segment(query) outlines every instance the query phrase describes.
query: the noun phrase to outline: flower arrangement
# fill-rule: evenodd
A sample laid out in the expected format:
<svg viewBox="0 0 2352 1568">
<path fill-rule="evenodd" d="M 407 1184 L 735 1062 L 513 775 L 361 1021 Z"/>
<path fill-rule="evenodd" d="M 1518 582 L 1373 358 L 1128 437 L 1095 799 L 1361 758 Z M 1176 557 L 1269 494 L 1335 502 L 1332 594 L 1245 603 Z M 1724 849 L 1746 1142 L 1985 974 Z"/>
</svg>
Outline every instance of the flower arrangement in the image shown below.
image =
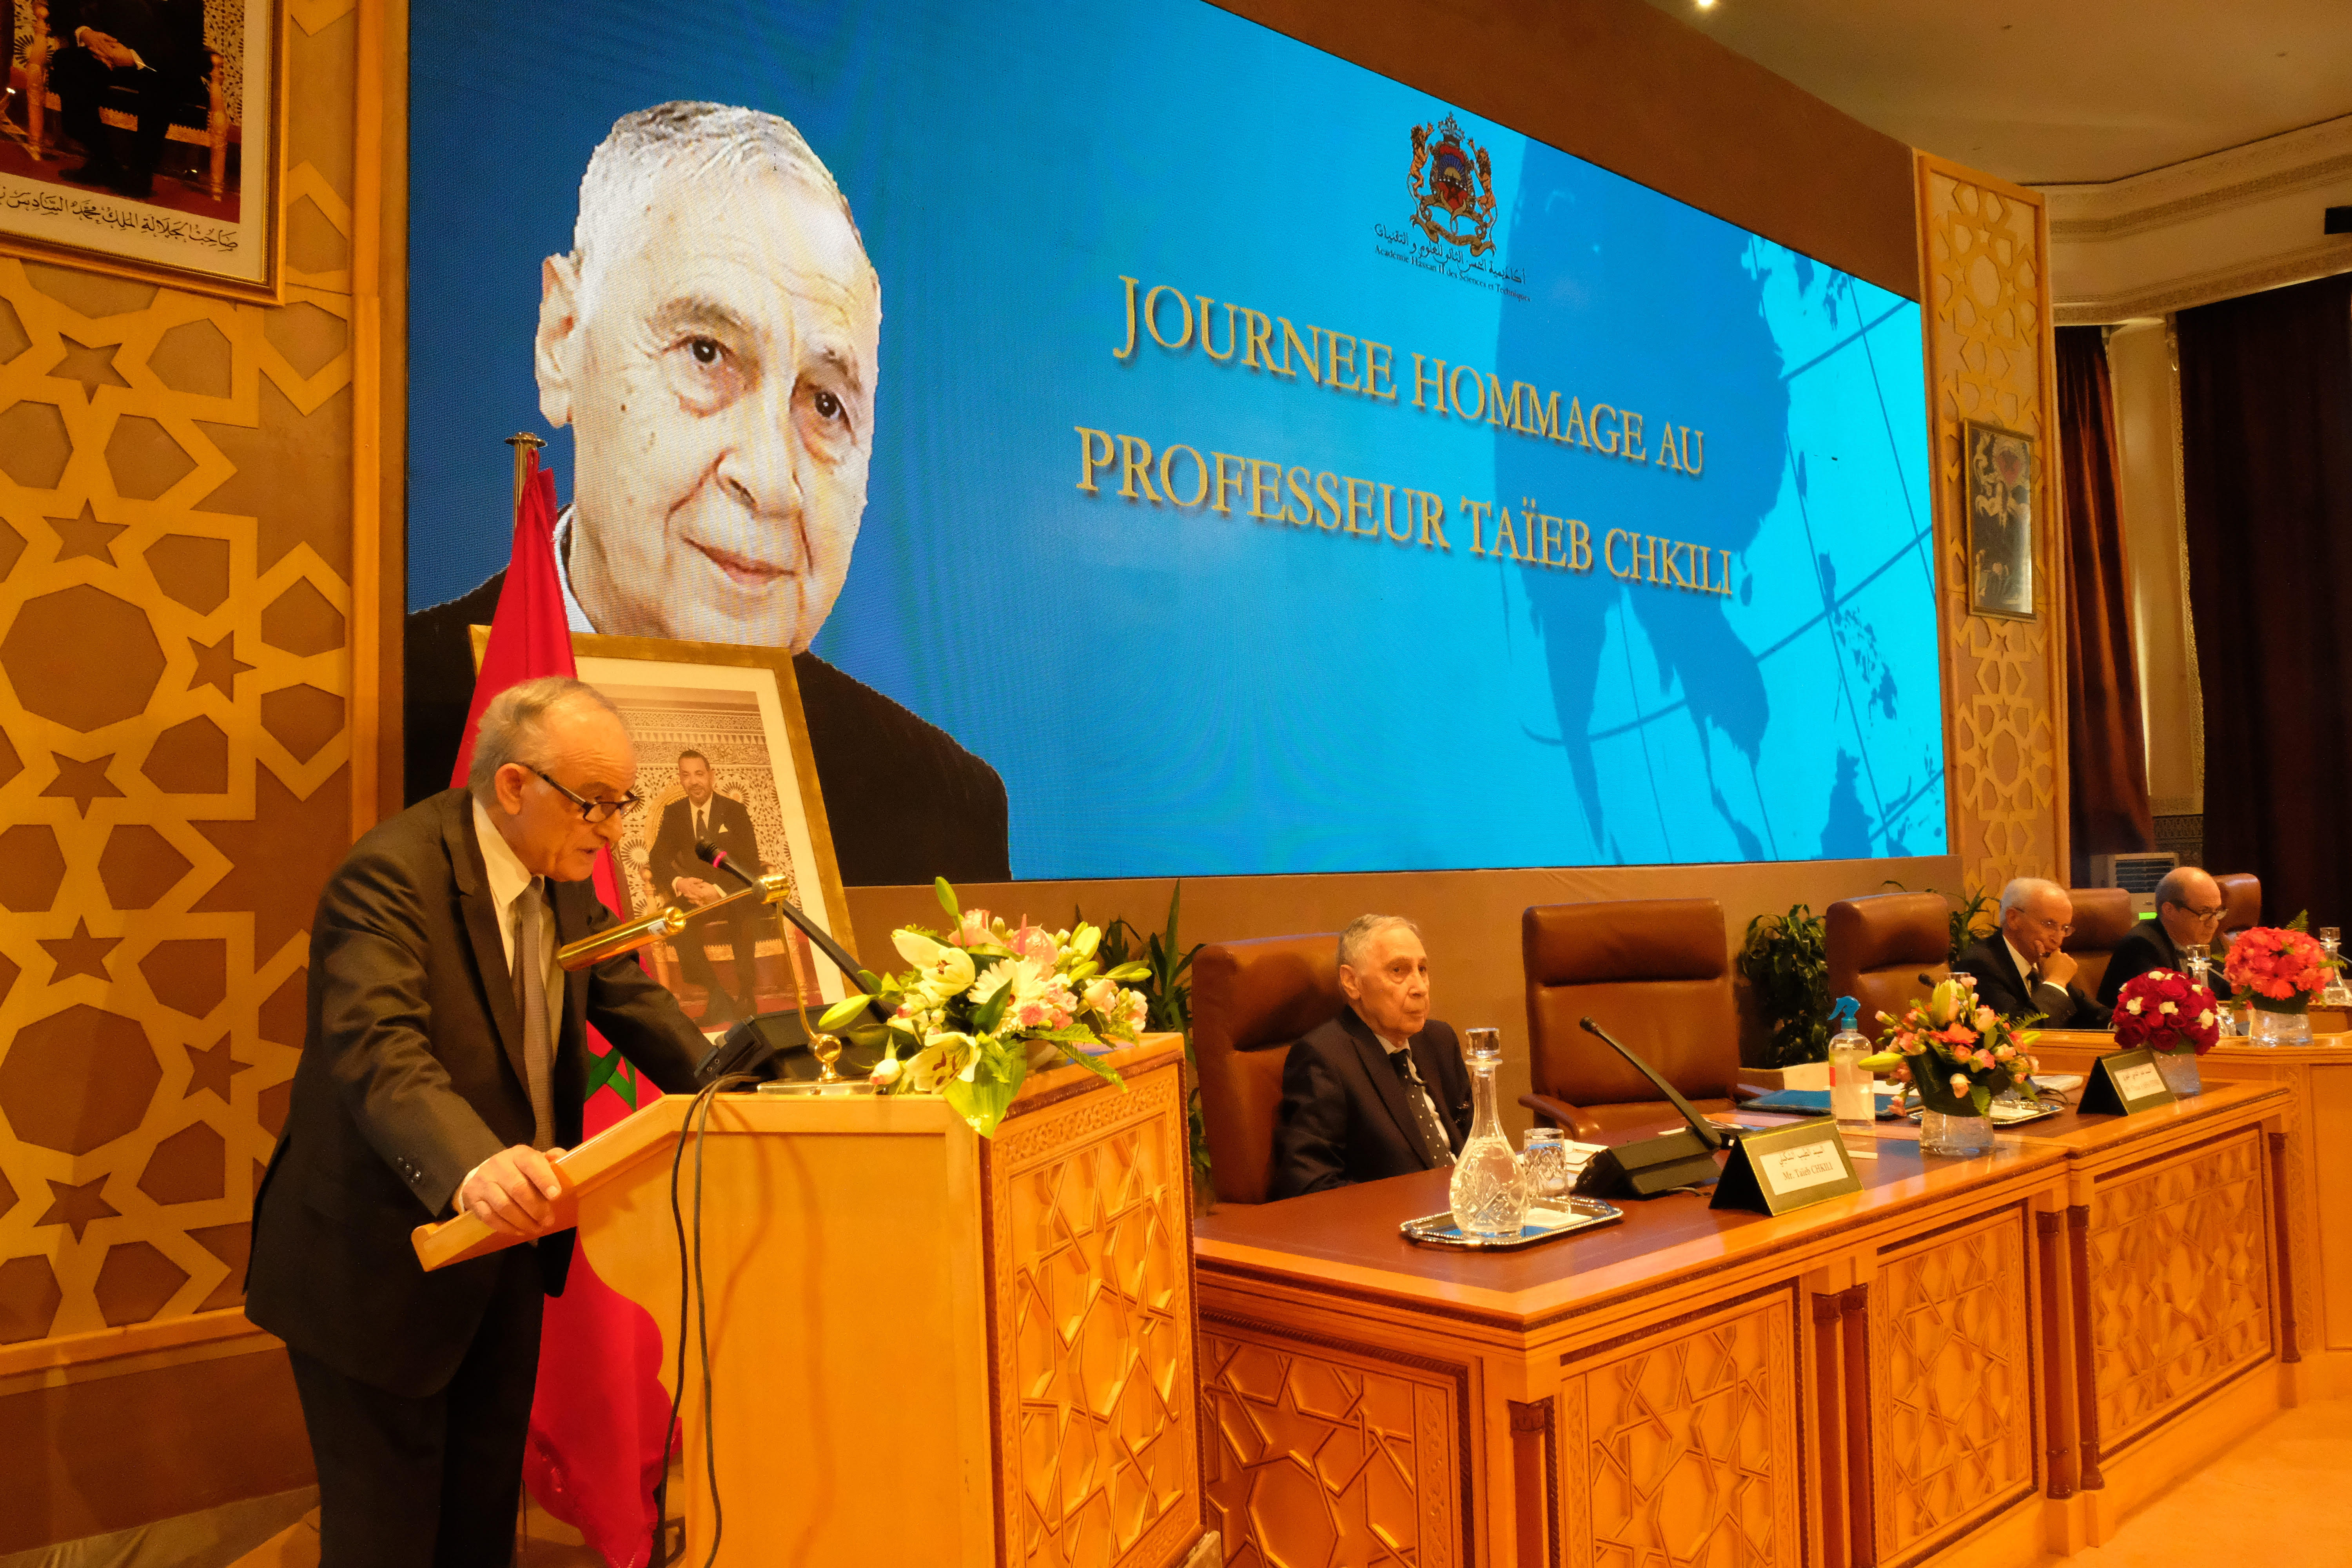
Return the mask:
<svg viewBox="0 0 2352 1568">
<path fill-rule="evenodd" d="M 2158 968 L 2126 981 L 2118 994 L 2112 1016 L 2117 1049 L 2149 1048 L 2159 1051 L 2190 1050 L 2200 1055 L 2212 1048 L 2220 1037 L 2219 1005 L 2209 988 L 2183 973 Z"/>
<path fill-rule="evenodd" d="M 1994 1095 L 2023 1084 L 2038 1068 L 2038 1061 L 2025 1050 L 2032 1035 L 2017 1033 L 2011 1022 L 1976 1001 L 1973 976 L 1955 975 L 1935 985 L 1928 998 L 1910 1004 L 1900 1019 L 1881 1012 L 1883 1051 L 1862 1063 L 1915 1089 L 1927 1110 L 1954 1116 L 1987 1115 Z"/>
<path fill-rule="evenodd" d="M 951 925 L 944 934 L 909 926 L 893 932 L 894 947 L 913 968 L 885 979 L 860 973 L 871 993 L 847 997 L 825 1011 L 818 1027 L 885 1050 L 869 1076 L 877 1094 L 938 1094 L 981 1135 L 991 1137 L 1030 1068 L 1064 1057 L 1118 1085 L 1118 1075 L 1087 1050 L 1138 1039 L 1146 1018 L 1147 998 L 1122 983 L 1145 977 L 1148 966 L 1133 962 L 1105 969 L 1097 958 L 1101 931 L 1082 921 L 1074 930 L 1050 931 L 1024 921 L 1015 927 L 982 910 L 960 910 L 954 889 L 941 878 L 934 887 Z M 877 1000 L 890 1015 L 887 1025 L 873 1021 L 866 1009 Z"/>
<path fill-rule="evenodd" d="M 2241 932 L 2229 948 L 2223 972 L 2236 993 L 2242 994 L 2254 1008 L 2273 1013 L 2306 1014 L 2314 995 L 2328 984 L 2336 967 L 2318 941 L 2305 931 L 2301 918 L 2286 928 L 2252 927 Z"/>
</svg>

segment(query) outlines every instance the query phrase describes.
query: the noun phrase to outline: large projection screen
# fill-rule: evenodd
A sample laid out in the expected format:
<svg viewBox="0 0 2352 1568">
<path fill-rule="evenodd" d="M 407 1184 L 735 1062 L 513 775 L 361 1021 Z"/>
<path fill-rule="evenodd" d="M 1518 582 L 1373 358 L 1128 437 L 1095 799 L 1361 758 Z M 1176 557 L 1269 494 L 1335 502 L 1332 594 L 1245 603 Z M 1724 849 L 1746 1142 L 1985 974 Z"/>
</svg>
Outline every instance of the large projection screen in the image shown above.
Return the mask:
<svg viewBox="0 0 2352 1568">
<path fill-rule="evenodd" d="M 595 630 L 808 647 L 802 682 L 845 717 L 815 737 L 845 879 L 863 877 L 852 833 L 921 835 L 929 805 L 872 778 L 953 779 L 964 811 L 1019 879 L 1479 868 L 1936 856 L 1947 850 L 1922 345 L 1916 304 L 1555 149 L 1198 1 L 905 0 L 887 7 L 413 4 L 408 600 L 413 639 L 505 564 L 513 527 L 501 438 L 519 428 L 550 437 L 576 616 Z M 964 797 L 1002 782 L 1001 829 Z"/>
</svg>

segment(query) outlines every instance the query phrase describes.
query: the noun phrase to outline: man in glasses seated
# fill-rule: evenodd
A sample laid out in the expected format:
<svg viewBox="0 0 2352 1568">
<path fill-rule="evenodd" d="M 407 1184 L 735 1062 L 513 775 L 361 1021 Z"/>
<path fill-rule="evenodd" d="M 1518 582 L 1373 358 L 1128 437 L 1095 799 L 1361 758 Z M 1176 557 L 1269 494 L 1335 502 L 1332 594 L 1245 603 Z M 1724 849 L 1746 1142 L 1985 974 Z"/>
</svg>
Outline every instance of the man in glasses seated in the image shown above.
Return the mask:
<svg viewBox="0 0 2352 1568">
<path fill-rule="evenodd" d="M 2100 986 L 2099 1002 L 2111 1009 L 2123 984 L 2136 976 L 2157 969 L 2188 973 L 2187 950 L 2194 946 L 2213 947 L 2225 910 L 2224 899 L 2214 879 L 2200 868 L 2182 866 L 2165 875 L 2155 891 L 2158 919 L 2142 922 L 2115 948 Z M 2206 982 L 2218 999 L 2230 999 L 2232 990 L 2221 973 L 2222 952 L 2214 951 Z"/>
<path fill-rule="evenodd" d="M 586 1032 L 593 1027 L 664 1092 L 690 1092 L 705 1042 L 668 993 L 625 954 L 567 973 L 555 961 L 560 948 L 614 922 L 590 883 L 600 853 L 619 837 L 637 765 L 627 729 L 602 694 L 567 677 L 509 687 L 484 710 L 466 786 L 433 795 L 367 833 L 326 883 L 311 929 L 305 1040 L 281 1136 L 255 1201 L 247 1312 L 285 1342 L 318 1467 L 321 1560 L 331 1563 L 505 1562 L 510 1556 L 540 1340 L 542 1295 L 562 1291 L 573 1235 L 555 1228 L 553 1159 L 582 1134 Z M 468 1213 L 504 1236 L 534 1241 L 426 1274 L 410 1247 L 414 1226 Z"/>
<path fill-rule="evenodd" d="M 2061 946 L 2072 929 L 2072 903 L 2064 889 L 2042 878 L 2019 878 L 2005 886 L 2000 906 L 2000 930 L 1969 946 L 1954 965 L 1956 971 L 1975 976 L 1978 1000 L 2006 1018 L 2023 1018 L 2040 1016 L 2053 1028 L 2104 1029 L 2109 1026 L 2110 1012 L 2072 982 L 2079 965 Z"/>
</svg>

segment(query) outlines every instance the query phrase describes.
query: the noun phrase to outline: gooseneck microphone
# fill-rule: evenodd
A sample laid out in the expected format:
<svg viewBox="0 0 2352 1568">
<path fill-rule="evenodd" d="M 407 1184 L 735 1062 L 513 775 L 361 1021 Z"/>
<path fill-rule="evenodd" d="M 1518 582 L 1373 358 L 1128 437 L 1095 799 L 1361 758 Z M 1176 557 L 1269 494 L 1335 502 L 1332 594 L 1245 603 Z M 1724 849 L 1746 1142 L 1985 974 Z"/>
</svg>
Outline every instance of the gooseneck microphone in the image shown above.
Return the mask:
<svg viewBox="0 0 2352 1568">
<path fill-rule="evenodd" d="M 861 965 L 856 958 L 814 921 L 786 896 L 786 881 L 779 872 L 756 877 L 733 864 L 727 853 L 708 841 L 696 844 L 695 852 L 698 859 L 734 879 L 745 892 L 756 889 L 789 920 L 836 966 L 849 984 L 855 985 Z M 868 1007 L 878 1022 L 888 1022 L 888 1015 L 876 1003 Z"/>
<path fill-rule="evenodd" d="M 1579 1020 L 1582 1028 L 1608 1045 L 1645 1077 L 1686 1121 L 1694 1133 L 1711 1150 L 1728 1148 L 1733 1140 L 1709 1121 L 1702 1117 L 1675 1088 L 1645 1061 L 1602 1029 L 1591 1016 L 1587 1016 Z"/>
</svg>

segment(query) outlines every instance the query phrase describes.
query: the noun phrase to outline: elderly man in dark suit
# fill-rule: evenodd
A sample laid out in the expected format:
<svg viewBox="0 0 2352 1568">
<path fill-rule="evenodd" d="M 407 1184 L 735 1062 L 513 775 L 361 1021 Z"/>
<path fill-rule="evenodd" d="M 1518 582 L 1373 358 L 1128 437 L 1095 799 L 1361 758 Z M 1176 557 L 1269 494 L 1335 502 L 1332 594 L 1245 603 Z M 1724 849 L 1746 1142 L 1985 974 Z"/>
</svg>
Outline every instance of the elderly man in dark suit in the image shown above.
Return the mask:
<svg viewBox="0 0 2352 1568">
<path fill-rule="evenodd" d="M 2072 982 L 2079 965 L 2061 946 L 2072 929 L 2072 903 L 2064 889 L 2045 879 L 2020 878 L 2005 886 L 2000 906 L 2000 929 L 1969 946 L 1953 967 L 1976 978 L 1978 1001 L 2005 1017 L 2021 1018 L 2040 1015 L 2052 1028 L 2104 1029 L 2109 1026 L 2110 1012 Z"/>
<path fill-rule="evenodd" d="M 1471 1120 L 1469 1079 L 1454 1028 L 1429 1018 L 1428 962 L 1417 926 L 1402 917 L 1366 915 L 1350 923 L 1339 939 L 1339 979 L 1348 1006 L 1291 1047 L 1286 1064 L 1276 1127 L 1270 1196 L 1280 1198 L 1451 1164 L 1465 1139 Z"/>
<path fill-rule="evenodd" d="M 703 752 L 690 749 L 681 752 L 677 764 L 683 795 L 665 808 L 649 859 L 656 884 L 696 908 L 713 902 L 730 889 L 712 879 L 719 875 L 698 854 L 705 844 L 723 852 L 729 864 L 752 877 L 762 873 L 753 824 L 743 802 L 716 793 L 711 767 Z M 774 918 L 764 904 L 746 901 L 719 911 L 708 924 L 725 922 L 732 935 L 737 995 L 719 984 L 704 945 L 711 932 L 705 922 L 688 930 L 677 942 L 685 978 L 704 987 L 707 998 L 702 1026 L 749 1017 L 757 1011 L 756 945 L 763 928 L 772 929 Z"/>
<path fill-rule="evenodd" d="M 2226 909 L 2223 897 L 2213 878 L 2199 867 L 2178 867 L 2160 880 L 2155 891 L 2158 919 L 2142 921 L 2114 949 L 2101 983 L 2098 1001 L 2112 1010 L 2122 985 L 2137 975 L 2159 969 L 2186 973 L 2189 966 L 2181 950 L 2191 945 L 2214 944 Z M 2229 999 L 2233 991 L 2221 972 L 2221 952 L 2213 952 L 2206 982 L 2218 999 Z"/>
<path fill-rule="evenodd" d="M 311 931 L 306 1037 L 284 1130 L 256 1199 L 247 1314 L 286 1342 L 319 1470 L 321 1562 L 342 1568 L 509 1563 L 539 1347 L 542 1294 L 561 1292 L 571 1258 L 572 1232 L 551 1232 L 552 1158 L 581 1134 L 585 1030 L 593 1025 L 664 1091 L 688 1092 L 703 1041 L 667 993 L 625 956 L 567 974 L 554 963 L 559 948 L 613 921 L 589 884 L 599 854 L 618 834 L 636 763 L 625 727 L 604 698 L 580 681 L 555 677 L 511 687 L 485 710 L 467 787 L 435 795 L 368 832 L 326 884 Z M 410 1248 L 412 1227 L 461 1211 L 530 1244 L 425 1274 Z"/>
<path fill-rule="evenodd" d="M 793 127 L 772 114 L 709 103 L 667 103 L 622 117 L 592 157 L 583 183 L 572 251 L 545 258 L 535 359 L 542 416 L 573 432 L 573 497 L 559 520 L 554 552 L 572 631 L 779 647 L 790 652 L 841 875 L 849 885 L 997 881 L 1010 879 L 1007 795 L 997 772 L 942 730 L 809 651 L 842 592 L 865 510 L 879 380 L 880 285 L 836 182 Z M 468 626 L 492 620 L 503 573 L 460 597 L 409 616 L 405 640 L 409 795 L 414 799 L 448 776 L 473 684 Z"/>
</svg>

